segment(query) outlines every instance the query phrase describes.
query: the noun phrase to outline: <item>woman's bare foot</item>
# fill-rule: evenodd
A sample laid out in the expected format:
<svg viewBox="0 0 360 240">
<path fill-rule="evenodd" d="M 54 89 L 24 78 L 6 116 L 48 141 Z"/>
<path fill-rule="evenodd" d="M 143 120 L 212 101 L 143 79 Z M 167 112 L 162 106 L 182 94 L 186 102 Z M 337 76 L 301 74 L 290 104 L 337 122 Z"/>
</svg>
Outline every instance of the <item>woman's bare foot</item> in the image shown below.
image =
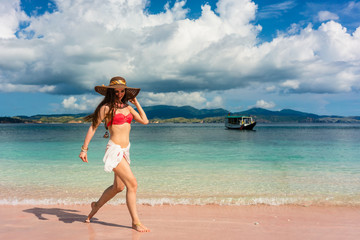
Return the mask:
<svg viewBox="0 0 360 240">
<path fill-rule="evenodd" d="M 91 205 L 92 210 L 91 211 L 86 220 L 85 221 L 86 223 L 90 223 L 90 219 L 95 215 L 98 210 L 97 205 L 96 207 L 97 203 L 98 202 L 92 202 Z"/>
<path fill-rule="evenodd" d="M 132 226 L 133 229 L 139 232 L 150 232 L 150 229 L 149 229 L 143 225 L 139 222 L 140 223 L 133 223 Z"/>
</svg>

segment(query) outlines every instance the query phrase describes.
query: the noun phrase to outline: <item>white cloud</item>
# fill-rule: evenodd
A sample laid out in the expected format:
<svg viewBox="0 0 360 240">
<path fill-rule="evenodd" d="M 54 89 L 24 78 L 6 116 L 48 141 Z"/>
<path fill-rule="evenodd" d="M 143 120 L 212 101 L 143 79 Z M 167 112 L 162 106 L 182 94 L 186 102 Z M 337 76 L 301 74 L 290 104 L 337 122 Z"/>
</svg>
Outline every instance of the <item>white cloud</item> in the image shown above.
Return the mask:
<svg viewBox="0 0 360 240">
<path fill-rule="evenodd" d="M 276 37 L 270 42 L 259 43 L 257 38 L 261 27 L 253 24 L 258 6 L 250 0 L 220 0 L 217 4 L 217 9 L 213 11 L 208 5 L 203 5 L 201 16 L 193 20 L 187 19 L 184 1 L 177 2 L 158 15 L 144 12 L 146 1 L 142 0 L 123 1 L 99 0 L 58 1 L 57 12 L 29 18 L 30 25 L 19 33 L 20 38 L 14 38 L 16 29 L 24 14 L 19 7 L 19 1 L 0 1 L 0 9 L 10 9 L 11 14 L 5 18 L 5 30 L 0 30 L 2 38 L 10 38 L 0 42 L 0 85 L 7 91 L 21 91 L 16 86 L 26 86 L 33 91 L 43 91 L 58 94 L 77 95 L 92 92 L 95 85 L 106 84 L 112 76 L 121 75 L 127 79 L 130 86 L 141 87 L 146 104 L 192 105 L 197 107 L 222 106 L 227 97 L 207 97 L 206 92 L 213 92 L 259 85 L 268 92 L 274 92 L 278 86 L 288 94 L 297 93 L 340 93 L 360 90 L 360 26 L 352 35 L 339 23 L 332 21 L 325 22 L 316 30 L 311 24 L 304 28 L 294 24 L 287 32 Z M 80 110 L 84 108 L 78 99 L 69 99 L 64 104 Z M 286 1 L 282 7 L 284 11 L 292 7 L 295 1 Z M 33 33 L 34 37 L 28 40 L 29 33 Z"/>
<path fill-rule="evenodd" d="M 290 34 L 298 34 L 301 30 L 301 26 L 298 24 L 295 23 L 291 24 L 291 26 L 287 29 L 287 33 Z"/>
<path fill-rule="evenodd" d="M 286 81 L 282 83 L 281 82 L 281 86 L 286 88 L 297 89 L 299 88 L 299 83 L 300 85 L 299 81 L 295 80 L 288 80 Z"/>
<path fill-rule="evenodd" d="M 71 97 L 64 99 L 62 103 L 63 107 L 67 109 L 77 109 L 81 108 L 82 111 L 83 109 L 84 111 L 83 107 L 79 107 L 81 106 L 75 102 L 77 102 L 77 99 L 75 97 L 71 96 Z"/>
<path fill-rule="evenodd" d="M 143 92 L 138 98 L 141 105 L 145 106 L 160 105 L 183 106 L 192 106 L 200 109 L 205 108 L 220 108 L 224 107 L 224 105 L 222 97 L 212 93 L 209 98 L 203 93 L 199 92 L 195 92 L 189 93 L 178 91 L 180 92 L 161 93 Z M 82 95 L 84 96 L 71 96 L 63 99 L 62 104 L 63 109 L 67 111 L 78 112 L 90 112 L 94 110 L 104 97 L 102 96 Z"/>
<path fill-rule="evenodd" d="M 218 15 L 213 12 L 208 5 L 203 6 L 202 14 L 199 19 L 191 20 L 185 18 L 187 10 L 183 8 L 184 1 L 178 2 L 171 8 L 167 8 L 164 13 L 152 15 L 144 12 L 144 0 L 124 1 L 125 2 L 92 0 L 93 1 L 63 1 L 57 2 L 58 12 L 30 18 L 30 26 L 22 30 L 19 35 L 26 37 L 31 31 L 35 37 L 26 41 L 19 39 L 1 43 L 1 49 L 7 49 L 8 54 L 2 60 L 0 67 L 0 82 L 17 81 L 30 84 L 40 84 L 46 81 L 56 85 L 55 92 L 63 94 L 75 94 L 74 89 L 84 92 L 91 89 L 93 85 L 105 83 L 114 75 L 122 75 L 136 82 L 146 90 L 154 91 L 153 87 L 146 87 L 146 83 L 150 81 L 163 82 L 164 89 L 160 91 L 188 90 L 190 85 L 195 85 L 193 90 L 206 89 L 209 84 L 217 88 L 212 82 L 222 74 L 227 61 L 219 65 L 218 56 L 213 56 L 217 49 L 223 51 L 223 57 L 233 57 L 230 50 L 238 37 L 242 44 L 251 46 L 256 39 L 257 27 L 248 23 L 255 18 L 256 5 L 248 0 L 223 0 L 218 3 Z M 221 72 L 206 71 L 213 65 L 217 65 Z M 212 57 L 213 62 L 208 64 L 202 59 Z M 178 89 L 170 89 L 174 84 Z M 16 55 L 16 61 L 10 60 Z M 229 41 L 230 46 L 223 42 Z M 218 86 L 223 85 L 218 80 Z"/>
<path fill-rule="evenodd" d="M 223 108 L 224 106 L 224 101 L 222 97 L 220 96 L 215 96 L 212 100 L 206 103 L 206 108 L 210 109 L 219 108 Z"/>
<path fill-rule="evenodd" d="M 1 0 L 0 7 L 0 39 L 11 39 L 16 37 L 15 33 L 19 25 L 19 22 L 27 20 L 27 18 L 25 14 L 20 10 L 20 0 Z"/>
<path fill-rule="evenodd" d="M 271 102 L 267 102 L 264 100 L 258 100 L 254 106 L 251 107 L 254 107 L 259 108 L 270 109 L 275 107 L 276 105 L 275 103 L 270 101 Z"/>
<path fill-rule="evenodd" d="M 94 110 L 103 98 L 102 96 L 94 97 L 83 96 L 79 98 L 73 97 L 75 96 L 71 96 L 69 97 L 64 99 L 62 103 L 62 105 L 65 110 L 80 111 L 84 112 L 87 111 L 94 111 Z"/>
<path fill-rule="evenodd" d="M 330 11 L 321 11 L 319 12 L 318 13 L 318 17 L 319 21 L 324 22 L 322 21 L 334 20 L 338 20 L 339 18 L 339 16 L 337 14 L 329 12 Z"/>
<path fill-rule="evenodd" d="M 274 92 L 276 89 L 276 87 L 272 85 L 273 86 L 269 86 L 264 89 L 268 92 Z"/>
<path fill-rule="evenodd" d="M 163 105 L 184 106 L 188 105 L 195 106 L 199 106 L 203 105 L 206 101 L 206 99 L 202 93 L 198 92 L 186 93 L 187 92 L 178 91 L 180 92 L 159 93 L 155 93 L 151 92 L 145 93 L 142 94 L 141 97 L 143 104 L 147 106 L 150 105 Z"/>
<path fill-rule="evenodd" d="M 140 101 L 143 105 L 147 106 L 156 105 L 161 105 L 184 106 L 192 106 L 200 109 L 205 108 L 219 108 L 224 107 L 224 105 L 222 97 L 216 95 L 209 99 L 206 97 L 204 93 L 200 92 L 193 92 L 189 93 L 181 91 L 177 92 L 161 93 L 146 92 L 142 93 L 140 97 Z"/>
<path fill-rule="evenodd" d="M 293 8 L 296 6 L 296 2 L 292 0 L 290 1 L 286 1 L 278 3 L 268 5 L 263 8 L 259 10 L 258 17 L 261 18 L 269 18 L 280 17 L 284 12 L 288 12 L 286 11 Z"/>
</svg>

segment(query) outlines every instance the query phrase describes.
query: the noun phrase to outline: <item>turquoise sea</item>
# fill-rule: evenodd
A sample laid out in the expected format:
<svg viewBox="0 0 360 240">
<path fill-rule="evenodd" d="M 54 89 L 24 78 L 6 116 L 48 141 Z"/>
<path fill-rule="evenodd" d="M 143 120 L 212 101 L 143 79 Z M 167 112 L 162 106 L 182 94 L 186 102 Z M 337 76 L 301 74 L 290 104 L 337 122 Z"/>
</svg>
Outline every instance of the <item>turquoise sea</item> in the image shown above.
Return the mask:
<svg viewBox="0 0 360 240">
<path fill-rule="evenodd" d="M 131 139 L 131 166 L 138 181 L 138 203 L 154 205 L 163 204 L 209 204 L 232 205 L 266 204 L 275 205 L 289 204 L 312 205 L 360 205 L 360 124 L 269 124 L 255 126 L 256 131 L 246 131 L 226 130 L 222 124 L 152 124 L 146 125 L 132 124 Z M 78 157 L 79 152 L 88 128 L 89 124 L 0 124 L 0 204 L 86 204 L 98 198 L 106 187 L 112 184 L 113 174 L 104 172 L 102 159 L 107 141 L 103 137 L 104 129 L 101 125 L 89 146 L 89 163 L 83 163 Z M 125 204 L 125 193 L 120 193 L 109 203 L 114 204 Z"/>
</svg>

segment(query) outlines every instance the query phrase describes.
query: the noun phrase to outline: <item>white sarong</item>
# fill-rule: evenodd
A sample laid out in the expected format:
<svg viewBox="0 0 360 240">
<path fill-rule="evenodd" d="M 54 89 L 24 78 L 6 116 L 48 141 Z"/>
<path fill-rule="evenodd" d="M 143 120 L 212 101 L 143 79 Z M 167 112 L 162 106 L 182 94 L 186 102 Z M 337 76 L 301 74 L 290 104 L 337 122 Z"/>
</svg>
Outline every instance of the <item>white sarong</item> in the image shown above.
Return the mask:
<svg viewBox="0 0 360 240">
<path fill-rule="evenodd" d="M 123 157 L 126 159 L 130 166 L 130 151 L 129 153 L 130 146 L 130 142 L 129 145 L 125 148 L 121 148 L 121 146 L 116 144 L 110 140 L 109 141 L 107 145 L 103 160 L 104 164 L 105 162 L 104 169 L 106 172 L 111 172 L 121 161 Z"/>
</svg>

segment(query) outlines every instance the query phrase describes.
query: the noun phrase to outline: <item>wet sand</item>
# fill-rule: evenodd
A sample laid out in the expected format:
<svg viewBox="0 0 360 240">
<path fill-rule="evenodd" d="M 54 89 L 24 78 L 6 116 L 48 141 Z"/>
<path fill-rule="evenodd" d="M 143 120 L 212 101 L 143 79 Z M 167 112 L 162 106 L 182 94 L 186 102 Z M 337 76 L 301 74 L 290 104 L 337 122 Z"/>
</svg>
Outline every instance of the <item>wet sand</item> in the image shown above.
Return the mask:
<svg viewBox="0 0 360 240">
<path fill-rule="evenodd" d="M 0 205 L 0 239 L 82 239 L 96 240 L 113 239 L 155 240 L 168 239 L 174 240 L 181 239 L 277 239 L 359 239 L 360 233 L 360 207 L 312 206 L 308 207 L 298 206 L 267 206 L 263 205 L 249 206 L 216 206 L 212 205 L 200 206 L 181 205 L 171 206 L 151 206 L 139 205 L 138 209 L 142 223 L 151 229 L 151 233 L 139 233 L 131 229 L 131 220 L 127 209 L 125 205 L 114 206 L 106 205 L 97 213 L 91 223 L 84 223 L 91 206 L 77 205 L 18 205 L 14 206 Z"/>
</svg>

